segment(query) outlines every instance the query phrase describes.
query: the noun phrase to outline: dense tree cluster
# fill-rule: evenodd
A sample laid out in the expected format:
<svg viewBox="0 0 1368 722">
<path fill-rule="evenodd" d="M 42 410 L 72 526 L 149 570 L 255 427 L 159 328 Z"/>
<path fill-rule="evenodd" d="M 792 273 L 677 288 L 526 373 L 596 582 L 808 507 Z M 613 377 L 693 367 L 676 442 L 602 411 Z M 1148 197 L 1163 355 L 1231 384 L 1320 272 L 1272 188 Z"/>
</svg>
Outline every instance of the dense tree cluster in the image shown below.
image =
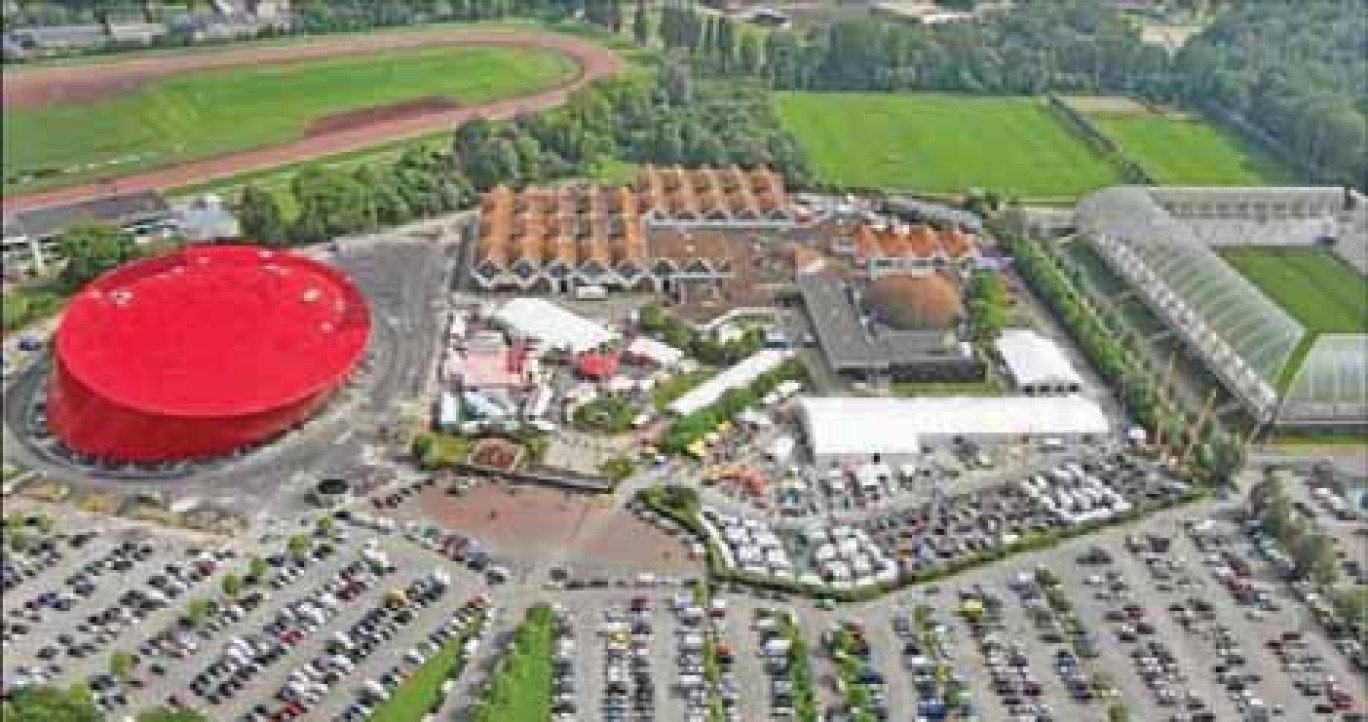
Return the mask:
<svg viewBox="0 0 1368 722">
<path fill-rule="evenodd" d="M 758 328 L 749 329 L 738 338 L 722 341 L 714 335 L 702 332 L 679 319 L 658 306 L 647 306 L 640 311 L 637 322 L 642 331 L 668 344 L 684 351 L 706 364 L 717 366 L 734 364 L 760 350 L 764 341 L 764 332 Z"/>
<path fill-rule="evenodd" d="M 452 153 L 457 168 L 481 191 L 502 183 L 523 185 L 592 172 L 594 164 L 609 157 L 636 162 L 662 164 L 768 166 L 783 174 L 792 185 L 809 183 L 810 173 L 804 156 L 794 138 L 780 127 L 777 117 L 759 89 L 695 81 L 683 65 L 668 62 L 657 80 L 627 79 L 600 82 L 571 96 L 564 106 L 543 113 L 523 115 L 508 123 L 477 119 L 465 123 L 454 133 Z"/>
<path fill-rule="evenodd" d="M 116 267 L 139 256 L 140 252 L 131 236 L 114 227 L 98 224 L 77 224 L 63 231 L 58 238 L 60 252 L 67 260 L 61 272 L 60 280 L 69 288 L 75 289 Z"/>
<path fill-rule="evenodd" d="M 249 184 L 240 195 L 236 208 L 245 238 L 267 245 L 300 244 L 320 241 L 336 236 L 369 231 L 462 208 L 473 200 L 472 189 L 463 176 L 454 170 L 448 155 L 417 146 L 407 151 L 391 164 L 360 166 L 351 172 L 320 166 L 306 168 L 294 176 L 287 190 L 299 212 L 288 223 L 276 195 Z"/>
<path fill-rule="evenodd" d="M 1245 2 L 1235 5 L 1175 56 L 1172 92 L 1175 97 L 1220 114 L 1226 112 L 1276 138 L 1294 158 L 1302 158 L 1329 178 L 1352 179 L 1360 187 L 1368 187 L 1368 82 L 1368 53 L 1364 53 L 1368 29 L 1368 15 L 1361 0 L 1305 0 L 1301 2 Z"/>
<path fill-rule="evenodd" d="M 995 339 L 1010 320 L 1010 297 L 1001 275 L 992 271 L 978 271 L 971 276 L 967 285 L 968 307 L 973 332 L 976 340 L 985 341 Z"/>
<path fill-rule="evenodd" d="M 1252 510 L 1260 522 L 1262 530 L 1277 541 L 1280 548 L 1288 555 L 1292 573 L 1301 578 L 1310 580 L 1321 586 L 1329 586 L 1338 579 L 1339 565 L 1333 540 L 1315 526 L 1311 520 L 1297 512 L 1275 471 L 1271 473 L 1251 491 Z"/>
</svg>

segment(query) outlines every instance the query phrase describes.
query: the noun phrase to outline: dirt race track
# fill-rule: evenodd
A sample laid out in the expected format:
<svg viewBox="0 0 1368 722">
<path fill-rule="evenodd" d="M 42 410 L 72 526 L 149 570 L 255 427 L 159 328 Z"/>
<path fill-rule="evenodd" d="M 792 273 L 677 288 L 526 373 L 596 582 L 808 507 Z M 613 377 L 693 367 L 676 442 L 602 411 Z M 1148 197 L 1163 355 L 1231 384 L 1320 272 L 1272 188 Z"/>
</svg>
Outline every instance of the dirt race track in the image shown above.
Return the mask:
<svg viewBox="0 0 1368 722">
<path fill-rule="evenodd" d="M 548 32 L 512 31 L 431 30 L 424 31 L 331 37 L 306 44 L 198 52 L 121 60 L 100 60 L 98 64 L 55 66 L 6 72 L 3 77 L 3 103 L 6 108 L 58 103 L 88 102 L 106 95 L 128 92 L 147 80 L 190 71 L 293 62 L 378 50 L 452 44 L 490 44 L 546 48 L 562 51 L 579 65 L 579 72 L 569 81 L 553 89 L 478 105 L 421 113 L 377 114 L 374 122 L 361 124 L 347 123 L 335 128 L 316 128 L 309 135 L 281 144 L 195 160 L 87 184 L 4 196 L 6 213 L 126 192 L 169 189 L 355 149 L 387 141 L 419 136 L 448 128 L 473 117 L 502 118 L 556 106 L 570 93 L 595 79 L 620 72 L 626 65 L 612 50 L 575 37 Z"/>
</svg>

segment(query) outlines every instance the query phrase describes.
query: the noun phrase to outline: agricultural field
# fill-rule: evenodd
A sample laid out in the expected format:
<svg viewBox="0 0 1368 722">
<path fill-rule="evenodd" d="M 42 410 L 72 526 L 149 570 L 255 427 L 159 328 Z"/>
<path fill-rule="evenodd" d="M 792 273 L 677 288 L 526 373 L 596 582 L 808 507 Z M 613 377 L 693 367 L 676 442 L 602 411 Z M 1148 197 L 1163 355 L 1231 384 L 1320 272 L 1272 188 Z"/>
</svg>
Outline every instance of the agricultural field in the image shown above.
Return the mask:
<svg viewBox="0 0 1368 722">
<path fill-rule="evenodd" d="M 1368 281 L 1351 266 L 1325 249 L 1302 247 L 1270 246 L 1240 246 L 1219 249 L 1221 256 L 1310 331 L 1319 333 L 1362 332 L 1368 329 L 1368 295 L 1363 292 Z"/>
<path fill-rule="evenodd" d="M 1288 172 L 1266 154 L 1199 117 L 1182 113 L 1157 113 L 1141 108 L 1139 112 L 1091 112 L 1086 115 L 1101 133 L 1120 146 L 1122 152 L 1163 185 L 1220 185 L 1243 186 L 1274 185 L 1291 182 Z"/>
<path fill-rule="evenodd" d="M 432 47 L 382 50 L 360 56 L 340 56 L 288 63 L 195 71 L 147 80 L 130 92 L 87 100 L 36 105 L 7 103 L 4 113 L 4 172 L 6 192 L 52 180 L 27 175 L 59 172 L 70 181 L 125 173 L 145 168 L 276 144 L 322 132 L 344 131 L 376 122 L 476 104 L 545 90 L 571 81 L 579 71 L 575 61 L 556 48 L 506 45 L 445 45 Z"/>
<path fill-rule="evenodd" d="M 1048 111 L 1038 98 L 992 97 L 940 94 L 836 94 L 796 92 L 778 95 L 778 110 L 786 128 L 798 136 L 821 180 L 842 186 L 894 188 L 953 193 L 972 188 L 997 189 L 1035 199 L 1072 199 L 1088 191 L 1121 182 L 1118 170 L 1075 135 Z"/>
</svg>

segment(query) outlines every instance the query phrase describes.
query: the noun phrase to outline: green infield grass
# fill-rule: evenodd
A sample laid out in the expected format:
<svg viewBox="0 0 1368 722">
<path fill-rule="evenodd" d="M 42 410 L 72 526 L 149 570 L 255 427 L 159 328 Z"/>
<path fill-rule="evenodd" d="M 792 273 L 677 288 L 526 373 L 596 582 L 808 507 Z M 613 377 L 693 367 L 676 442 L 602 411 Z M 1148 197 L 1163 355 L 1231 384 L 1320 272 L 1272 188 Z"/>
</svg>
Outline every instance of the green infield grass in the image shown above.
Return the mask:
<svg viewBox="0 0 1368 722">
<path fill-rule="evenodd" d="M 1239 246 L 1219 249 L 1223 258 L 1310 331 L 1314 333 L 1345 333 L 1362 332 L 1368 329 L 1368 281 L 1352 267 L 1325 248 L 1278 246 Z"/>
<path fill-rule="evenodd" d="M 1241 186 L 1277 185 L 1293 182 L 1290 173 L 1269 156 L 1229 133 L 1198 117 L 1176 113 L 1120 113 L 1100 112 L 1087 115 L 1099 131 L 1121 147 L 1123 154 L 1138 164 L 1159 183 L 1167 185 L 1218 185 Z"/>
<path fill-rule="evenodd" d="M 397 50 L 303 62 L 186 73 L 151 82 L 136 91 L 95 102 L 5 110 L 3 117 L 5 191 L 80 182 L 212 155 L 272 145 L 304 136 L 313 124 L 333 114 L 377 108 L 420 99 L 467 105 L 548 89 L 571 78 L 578 71 L 574 60 L 552 49 L 459 45 Z"/>
<path fill-rule="evenodd" d="M 1120 183 L 1119 171 L 1057 120 L 1039 98 L 928 94 L 794 93 L 778 93 L 778 110 L 785 126 L 797 136 L 822 181 L 842 186 L 890 188 L 936 192 L 958 192 L 973 188 L 1002 190 L 1030 198 L 1056 199 L 1076 197 L 1093 189 Z"/>
</svg>

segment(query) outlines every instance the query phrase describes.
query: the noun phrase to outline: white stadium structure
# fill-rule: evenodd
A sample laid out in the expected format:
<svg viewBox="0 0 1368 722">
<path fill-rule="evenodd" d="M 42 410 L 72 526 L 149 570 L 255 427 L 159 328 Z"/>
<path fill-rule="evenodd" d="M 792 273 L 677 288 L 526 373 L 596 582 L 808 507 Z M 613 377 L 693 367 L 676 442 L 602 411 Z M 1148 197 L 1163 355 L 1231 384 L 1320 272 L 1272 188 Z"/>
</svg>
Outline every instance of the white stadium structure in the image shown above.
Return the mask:
<svg viewBox="0 0 1368 722">
<path fill-rule="evenodd" d="M 1309 334 L 1308 330 L 1212 250 L 1222 245 L 1321 245 L 1364 273 L 1368 273 L 1368 197 L 1344 188 L 1155 188 L 1127 186 L 1100 190 L 1079 201 L 1074 219 L 1078 230 L 1157 315 L 1170 325 L 1256 420 L 1280 427 L 1361 427 L 1368 423 L 1368 332 Z"/>
</svg>

